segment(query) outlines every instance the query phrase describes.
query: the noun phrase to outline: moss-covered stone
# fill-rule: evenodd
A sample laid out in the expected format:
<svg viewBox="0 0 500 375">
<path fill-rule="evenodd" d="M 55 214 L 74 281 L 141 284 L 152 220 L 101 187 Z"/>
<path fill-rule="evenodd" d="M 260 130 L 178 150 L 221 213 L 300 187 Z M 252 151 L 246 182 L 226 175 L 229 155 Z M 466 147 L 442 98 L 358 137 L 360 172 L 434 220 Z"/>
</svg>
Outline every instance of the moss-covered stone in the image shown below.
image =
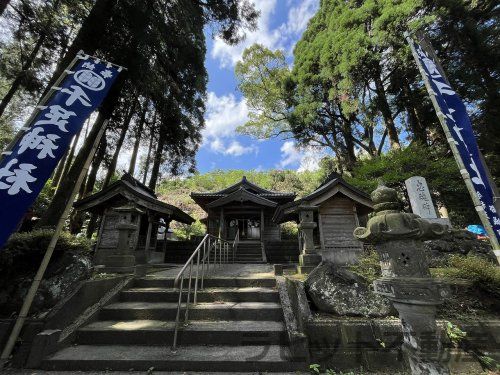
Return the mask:
<svg viewBox="0 0 500 375">
<path fill-rule="evenodd" d="M 315 306 L 319 311 L 331 313 L 340 316 L 384 317 L 390 315 L 393 310 L 389 301 L 385 298 L 375 294 L 371 289 L 367 281 L 363 278 L 347 269 L 338 267 L 328 263 L 323 263 L 316 268 L 309 276 L 305 282 L 306 291 Z"/>
</svg>

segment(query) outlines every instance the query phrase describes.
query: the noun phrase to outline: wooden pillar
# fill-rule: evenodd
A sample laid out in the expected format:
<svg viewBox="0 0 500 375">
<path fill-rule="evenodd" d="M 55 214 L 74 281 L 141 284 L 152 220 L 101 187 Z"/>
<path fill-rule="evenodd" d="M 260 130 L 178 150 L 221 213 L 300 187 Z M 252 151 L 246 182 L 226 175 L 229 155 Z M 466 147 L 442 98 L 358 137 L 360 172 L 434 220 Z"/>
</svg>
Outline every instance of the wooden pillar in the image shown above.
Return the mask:
<svg viewBox="0 0 500 375">
<path fill-rule="evenodd" d="M 220 210 L 219 228 L 219 235 L 217 235 L 221 238 L 225 238 L 224 229 L 224 209 L 222 206 Z"/>
<path fill-rule="evenodd" d="M 264 209 L 261 209 L 261 213 L 260 228 L 260 238 L 263 243 L 264 239 Z"/>
<path fill-rule="evenodd" d="M 149 263 L 150 257 L 150 247 L 151 237 L 152 227 L 153 221 L 151 217 L 148 212 L 147 219 L 148 217 L 148 227 L 147 232 L 145 246 L 145 250 L 144 248 L 145 254 L 146 264 Z"/>
</svg>

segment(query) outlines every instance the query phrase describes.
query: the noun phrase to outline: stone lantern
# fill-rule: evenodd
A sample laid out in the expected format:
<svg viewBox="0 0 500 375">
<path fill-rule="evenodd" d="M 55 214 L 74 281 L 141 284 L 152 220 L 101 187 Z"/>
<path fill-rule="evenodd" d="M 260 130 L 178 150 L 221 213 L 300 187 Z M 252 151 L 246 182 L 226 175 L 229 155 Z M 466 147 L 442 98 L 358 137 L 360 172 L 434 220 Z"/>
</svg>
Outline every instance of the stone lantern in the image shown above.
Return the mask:
<svg viewBox="0 0 500 375">
<path fill-rule="evenodd" d="M 368 222 L 366 228 L 362 227 L 355 229 L 354 236 L 363 243 L 373 244 L 380 257 L 382 277 L 374 282 L 375 292 L 389 298 L 397 310 L 401 321 L 404 339 L 403 351 L 408 359 L 412 374 L 450 374 L 444 362 L 445 357 L 436 323 L 436 306 L 441 304 L 447 291 L 438 280 L 431 278 L 428 264 L 424 253 L 423 240 L 437 237 L 447 232 L 447 227 L 438 223 L 432 223 L 414 214 L 400 212 L 401 207 L 396 191 L 385 186 L 379 186 L 371 195 L 375 212 Z"/>
<path fill-rule="evenodd" d="M 118 233 L 118 239 L 116 249 L 110 254 L 105 257 L 104 262 L 104 268 L 105 272 L 120 273 L 134 273 L 136 261 L 135 256 L 135 242 L 138 229 L 138 217 L 145 213 L 134 205 L 128 204 L 112 209 L 118 214 L 118 222 L 116 225 L 116 229 Z"/>
<path fill-rule="evenodd" d="M 317 225 L 314 221 L 314 212 L 318 207 L 306 205 L 301 205 L 298 207 L 299 215 L 299 223 L 298 227 L 300 231 L 302 238 L 299 260 L 299 268 L 298 266 L 299 273 L 309 273 L 320 263 L 322 259 L 321 255 L 317 253 L 314 245 L 313 232 Z"/>
</svg>

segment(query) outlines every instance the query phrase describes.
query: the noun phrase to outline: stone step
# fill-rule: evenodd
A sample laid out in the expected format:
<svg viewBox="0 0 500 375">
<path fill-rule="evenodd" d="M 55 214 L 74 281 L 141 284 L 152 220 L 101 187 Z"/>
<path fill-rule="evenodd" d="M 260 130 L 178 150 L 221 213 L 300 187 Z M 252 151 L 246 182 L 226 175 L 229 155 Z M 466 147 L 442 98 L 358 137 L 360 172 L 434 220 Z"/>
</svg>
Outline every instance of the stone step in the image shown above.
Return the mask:
<svg viewBox="0 0 500 375">
<path fill-rule="evenodd" d="M 239 260 L 237 259 L 233 262 L 236 264 L 263 264 L 267 263 L 265 262 L 261 259 L 251 261 L 247 260 Z"/>
<path fill-rule="evenodd" d="M 197 292 L 197 298 L 198 302 L 214 302 L 218 301 L 237 302 L 279 302 L 279 295 L 276 289 L 271 288 L 251 287 L 246 288 L 206 288 Z M 120 300 L 123 301 L 137 302 L 141 301 L 148 302 L 177 302 L 179 297 L 178 290 L 171 288 L 151 287 L 149 288 L 133 288 L 125 290 L 120 293 Z M 183 292 L 183 301 L 186 301 L 187 293 Z M 191 302 L 194 295 L 191 294 Z"/>
<path fill-rule="evenodd" d="M 264 371 L 273 372 L 305 370 L 307 366 L 303 362 L 291 362 L 288 348 L 276 345 L 248 346 L 180 346 L 176 352 L 172 352 L 169 346 L 143 346 L 111 345 L 107 346 L 91 345 L 77 345 L 63 349 L 43 361 L 42 368 L 46 370 L 89 371 L 103 371 L 108 370 L 127 371 L 131 370 L 146 371 L 151 368 L 158 371 L 216 371 L 223 371 L 233 373 L 237 371 Z"/>
<path fill-rule="evenodd" d="M 178 345 L 264 345 L 276 344 L 287 345 L 287 339 L 284 324 L 280 322 L 270 321 L 192 321 L 186 326 L 181 326 L 178 336 Z M 116 343 L 135 345 L 172 345 L 175 323 L 157 320 L 135 320 L 131 321 L 98 321 L 90 324 L 78 330 L 76 342 L 81 345 L 112 345 Z"/>
<path fill-rule="evenodd" d="M 249 263 L 253 263 L 257 261 L 258 262 L 263 262 L 262 257 L 246 257 L 244 258 L 236 257 L 235 262 L 241 262 L 245 263 L 245 262 Z"/>
<path fill-rule="evenodd" d="M 262 253 L 260 252 L 258 253 L 236 253 L 235 257 L 262 257 Z"/>
<path fill-rule="evenodd" d="M 257 250 L 248 250 L 240 251 L 240 250 L 235 253 L 236 256 L 241 255 L 261 255 L 262 253 L 263 252 L 259 249 L 255 249 Z"/>
<path fill-rule="evenodd" d="M 204 279 L 204 288 L 211 288 L 215 287 L 222 288 L 255 287 L 275 287 L 276 283 L 275 278 L 218 278 L 210 277 Z M 134 283 L 134 287 L 156 287 L 173 288 L 174 282 L 174 278 L 146 277 L 136 279 Z M 237 263 L 245 263 L 239 261 Z"/>
<path fill-rule="evenodd" d="M 200 303 L 195 306 L 191 306 L 189 310 L 189 320 L 244 320 L 281 321 L 283 317 L 281 304 L 274 302 L 222 302 L 218 303 Z M 106 306 L 102 308 L 99 314 L 99 320 L 174 320 L 177 312 L 177 303 L 171 302 L 118 302 Z"/>
</svg>

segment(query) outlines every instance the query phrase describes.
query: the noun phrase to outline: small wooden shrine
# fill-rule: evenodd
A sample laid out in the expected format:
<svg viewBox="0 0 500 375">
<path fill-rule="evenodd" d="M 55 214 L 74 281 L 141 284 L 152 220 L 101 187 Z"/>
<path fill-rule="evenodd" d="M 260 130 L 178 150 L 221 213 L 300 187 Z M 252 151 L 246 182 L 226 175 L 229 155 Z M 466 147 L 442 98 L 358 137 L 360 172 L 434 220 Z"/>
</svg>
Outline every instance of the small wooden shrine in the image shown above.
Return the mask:
<svg viewBox="0 0 500 375">
<path fill-rule="evenodd" d="M 121 179 L 98 192 L 74 203 L 74 207 L 78 210 L 91 212 L 101 217 L 101 221 L 95 251 L 95 264 L 105 265 L 108 271 L 127 272 L 137 264 L 147 263 L 151 252 L 157 250 L 157 236 L 158 228 L 162 226 L 167 230 L 172 220 L 187 224 L 191 224 L 194 220 L 191 216 L 174 206 L 158 200 L 154 191 L 138 181 L 129 174 L 125 174 Z"/>
<path fill-rule="evenodd" d="M 354 238 L 353 233 L 355 228 L 366 224 L 367 216 L 373 209 L 373 205 L 369 195 L 349 184 L 338 174 L 334 173 L 329 176 L 325 182 L 309 195 L 297 200 L 278 207 L 272 220 L 277 224 L 289 221 L 296 221 L 299 225 L 299 237 L 302 254 L 310 254 L 311 266 L 318 263 L 321 259 L 342 265 L 355 262 L 362 249 L 362 244 Z"/>
<path fill-rule="evenodd" d="M 207 213 L 207 217 L 203 220 L 207 228 L 208 233 L 230 240 L 234 239 L 238 231 L 240 241 L 276 241 L 281 239 L 280 225 L 271 221 L 277 206 L 293 201 L 296 197 L 295 193 L 287 192 L 279 192 L 267 190 L 252 183 L 243 176 L 242 180 L 232 186 L 217 192 L 191 192 L 192 199 Z"/>
</svg>

